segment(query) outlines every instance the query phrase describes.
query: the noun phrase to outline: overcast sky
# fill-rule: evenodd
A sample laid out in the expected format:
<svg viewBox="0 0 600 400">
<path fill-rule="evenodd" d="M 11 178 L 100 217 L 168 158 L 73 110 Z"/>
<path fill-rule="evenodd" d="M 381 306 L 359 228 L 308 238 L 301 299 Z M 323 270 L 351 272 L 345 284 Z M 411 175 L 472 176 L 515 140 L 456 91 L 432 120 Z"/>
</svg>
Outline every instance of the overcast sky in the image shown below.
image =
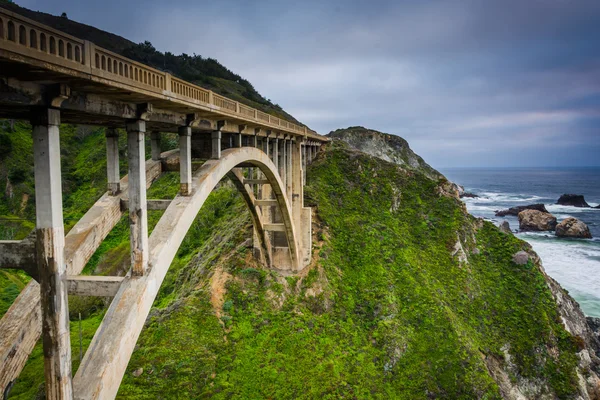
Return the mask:
<svg viewBox="0 0 600 400">
<path fill-rule="evenodd" d="M 216 58 L 229 69 L 249 80 L 259 92 L 320 133 L 356 124 L 405 137 L 415 151 L 435 167 L 482 166 L 600 166 L 600 0 L 530 0 L 356 1 L 296 0 L 256 1 L 58 0 L 16 0 L 17 4 L 31 9 L 57 14 L 67 12 L 69 18 L 118 34 L 136 42 L 148 40 L 159 50 Z"/>
</svg>

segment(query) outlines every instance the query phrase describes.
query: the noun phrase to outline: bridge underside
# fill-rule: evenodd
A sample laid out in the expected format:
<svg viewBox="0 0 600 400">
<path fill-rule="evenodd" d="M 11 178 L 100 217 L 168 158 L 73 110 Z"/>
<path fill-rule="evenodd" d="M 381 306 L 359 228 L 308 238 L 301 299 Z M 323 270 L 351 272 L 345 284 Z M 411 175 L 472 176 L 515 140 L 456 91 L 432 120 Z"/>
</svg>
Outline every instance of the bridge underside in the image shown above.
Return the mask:
<svg viewBox="0 0 600 400">
<path fill-rule="evenodd" d="M 43 337 L 47 399 L 104 399 L 114 397 L 144 322 L 164 277 L 188 229 L 211 190 L 226 175 L 233 181 L 250 209 L 254 226 L 255 254 L 268 266 L 286 273 L 296 273 L 310 262 L 311 244 L 311 213 L 302 205 L 306 165 L 327 140 L 304 126 L 277 118 L 79 39 L 0 8 L 0 118 L 28 120 L 33 125 L 36 214 L 36 231 L 24 241 L 0 241 L 0 268 L 22 269 L 34 277 L 0 321 L 0 391 L 5 395 L 21 370 L 39 337 Z M 63 227 L 60 146 L 60 123 L 102 126 L 106 128 L 107 191 L 65 236 Z M 67 295 L 110 296 L 114 299 L 83 360 L 76 376 L 72 379 Z M 131 248 L 131 267 L 126 277 L 99 277 L 79 275 L 100 244 L 121 218 L 124 212 L 128 213 Z M 171 201 L 146 199 L 146 189 L 164 171 L 180 171 L 180 192 Z M 128 175 L 122 178 L 119 169 L 118 135 L 127 135 Z M 161 153 L 160 132 L 176 132 L 179 136 L 179 149 Z M 164 215 L 149 237 L 147 209 L 165 209 Z M 200 169 L 192 171 L 193 158 L 207 160 Z M 151 143 L 152 157 L 146 161 L 145 142 L 148 136 Z"/>
</svg>

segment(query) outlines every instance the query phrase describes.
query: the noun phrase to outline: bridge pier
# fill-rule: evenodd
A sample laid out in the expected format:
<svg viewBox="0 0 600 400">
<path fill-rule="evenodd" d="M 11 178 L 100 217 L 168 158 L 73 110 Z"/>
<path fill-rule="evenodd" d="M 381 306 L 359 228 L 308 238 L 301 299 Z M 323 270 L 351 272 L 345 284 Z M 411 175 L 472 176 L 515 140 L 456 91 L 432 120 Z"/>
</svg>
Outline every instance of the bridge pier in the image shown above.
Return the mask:
<svg viewBox="0 0 600 400">
<path fill-rule="evenodd" d="M 129 177 L 128 177 L 129 211 L 130 237 L 131 255 L 132 275 L 140 276 L 145 274 L 148 266 L 149 249 L 148 244 L 148 231 L 147 210 L 146 187 L 145 158 L 145 121 L 141 120 L 135 120 L 127 124 L 128 158 Z"/>
<path fill-rule="evenodd" d="M 46 398 L 51 400 L 56 399 L 73 399 L 72 387 L 70 334 L 67 291 L 67 274 L 64 253 L 65 244 L 63 219 L 59 130 L 60 120 L 60 111 L 53 109 L 36 110 L 32 118 L 33 132 L 36 209 L 36 244 L 42 311 L 42 331 L 44 354 Z"/>
<path fill-rule="evenodd" d="M 178 132 L 179 134 L 180 158 L 180 193 L 184 196 L 190 195 L 192 190 L 192 176 L 191 141 L 191 127 L 187 126 L 183 127 L 180 127 Z"/>
<path fill-rule="evenodd" d="M 220 159 L 221 157 L 221 144 L 222 134 L 221 130 L 216 130 L 211 133 L 212 145 L 212 154 L 211 158 L 214 159 Z"/>
<path fill-rule="evenodd" d="M 120 180 L 119 157 L 118 131 L 113 128 L 107 128 L 105 132 L 106 141 L 107 165 L 107 189 L 110 195 L 115 196 L 120 192 Z"/>
<path fill-rule="evenodd" d="M 292 149 L 293 142 L 290 138 L 286 140 L 287 155 L 286 164 L 287 162 L 286 173 L 286 192 L 287 198 L 291 206 L 292 196 L 292 184 L 293 180 L 292 173 L 292 168 L 293 170 L 292 163 L 293 162 Z"/>
<path fill-rule="evenodd" d="M 151 135 L 151 158 L 156 161 L 160 160 L 161 154 L 161 133 L 157 131 L 152 131 L 150 137 Z"/>
</svg>

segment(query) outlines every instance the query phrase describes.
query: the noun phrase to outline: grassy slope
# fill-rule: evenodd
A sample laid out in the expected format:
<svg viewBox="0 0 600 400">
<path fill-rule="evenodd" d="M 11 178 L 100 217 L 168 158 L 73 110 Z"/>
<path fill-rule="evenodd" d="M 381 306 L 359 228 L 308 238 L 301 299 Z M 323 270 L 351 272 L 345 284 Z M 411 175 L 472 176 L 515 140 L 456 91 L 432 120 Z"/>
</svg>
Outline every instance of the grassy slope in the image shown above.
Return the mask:
<svg viewBox="0 0 600 400">
<path fill-rule="evenodd" d="M 119 391 L 119 398 L 312 398 L 316 397 L 403 398 L 447 397 L 454 398 L 499 398 L 499 392 L 486 367 L 486 359 L 504 360 L 504 350 L 508 348 L 515 366 L 512 379 L 539 378 L 548 382 L 553 392 L 566 399 L 575 390 L 575 343 L 560 325 L 555 306 L 541 274 L 535 265 L 517 266 L 509 259 L 524 243 L 486 223 L 479 229 L 457 200 L 439 195 L 437 185 L 419 174 L 336 146 L 310 166 L 307 197 L 316 206 L 322 225 L 316 236 L 315 256 L 321 261 L 302 277 L 282 277 L 257 265 L 242 242 L 250 236 L 250 219 L 238 194 L 227 184 L 214 192 L 197 218 L 167 276 Z M 97 163 L 103 151 L 101 131 L 70 142 L 65 134 L 65 147 L 76 158 L 71 166 L 63 167 L 68 193 L 65 197 L 65 215 L 79 216 L 104 186 L 103 173 Z M 71 300 L 73 355 L 79 354 L 77 313 L 82 312 L 83 347 L 87 346 L 103 314 L 103 301 Z M 108 269 L 127 255 L 128 241 L 126 223 L 120 223 L 98 251 L 85 271 Z M 41 391 L 42 352 L 38 345 L 10 396 L 27 400 Z M 174 174 L 167 174 L 153 187 L 149 197 L 171 197 L 178 183 Z M 466 247 L 479 249 L 479 254 L 471 252 L 468 265 L 461 265 L 449 255 L 459 233 Z M 132 373 L 143 367 L 139 378 Z M 149 217 L 155 223 L 161 213 Z"/>
<path fill-rule="evenodd" d="M 209 246 L 190 262 L 193 268 L 181 268 L 171 280 L 180 281 L 172 302 L 160 301 L 141 337 L 118 395 L 122 398 L 339 398 L 500 398 L 498 388 L 487 370 L 486 359 L 505 361 L 504 348 L 512 355 L 514 379 L 540 379 L 548 383 L 548 391 L 568 399 L 575 391 L 576 343 L 561 327 L 556 308 L 542 275 L 535 265 L 516 266 L 510 257 L 526 244 L 486 223 L 475 230 L 475 220 L 465 213 L 460 201 L 439 195 L 436 185 L 419 174 L 406 173 L 394 165 L 338 148 L 328 152 L 310 168 L 308 190 L 324 226 L 318 235 L 316 253 L 321 263 L 301 278 L 282 278 L 249 262 L 249 253 L 241 244 L 244 234 L 232 241 L 237 231 L 248 227 L 247 221 L 227 220 L 228 226 L 218 226 L 212 235 L 233 244 L 214 253 Z M 461 265 L 449 255 L 458 233 L 464 237 L 475 236 L 470 245 L 481 251 L 469 257 L 469 265 Z M 223 303 L 214 310 L 215 282 L 224 284 Z M 394 196 L 401 193 L 398 209 L 391 211 Z M 143 368 L 143 373 L 137 378 L 132 372 Z"/>
</svg>

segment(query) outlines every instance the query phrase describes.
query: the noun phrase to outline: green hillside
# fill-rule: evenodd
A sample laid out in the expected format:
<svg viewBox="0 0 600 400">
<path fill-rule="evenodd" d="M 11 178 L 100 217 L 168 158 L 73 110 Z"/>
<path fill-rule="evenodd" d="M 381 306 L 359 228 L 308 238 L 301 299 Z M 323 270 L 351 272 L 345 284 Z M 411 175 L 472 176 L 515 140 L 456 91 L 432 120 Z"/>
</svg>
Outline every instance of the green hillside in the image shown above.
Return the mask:
<svg viewBox="0 0 600 400">
<path fill-rule="evenodd" d="M 466 213 L 463 204 L 449 192 L 450 183 L 444 179 L 433 180 L 417 169 L 405 168 L 362 153 L 337 140 L 309 167 L 305 202 L 315 210 L 313 264 L 299 276 L 284 277 L 255 262 L 247 243 L 252 234 L 250 217 L 240 196 L 226 179 L 211 195 L 193 225 L 169 271 L 126 372 L 118 397 L 123 399 L 190 398 L 394 398 L 417 399 L 435 398 L 496 399 L 514 389 L 530 395 L 570 399 L 578 395 L 577 354 L 585 345 L 583 338 L 567 334 L 544 275 L 534 258 L 523 266 L 511 262 L 513 254 L 529 245 Z M 64 202 L 67 229 L 95 200 L 105 188 L 103 131 L 63 125 L 62 150 L 71 156 L 69 165 L 63 163 Z M 0 180 L 20 175 L 20 183 L 12 183 L 13 197 L 0 196 L 1 214 L 25 220 L 12 231 L 25 235 L 33 217 L 30 166 L 29 126 L 18 122 L 11 134 L 0 133 L 0 142 L 23 150 L 4 152 Z M 123 218 L 94 256 L 84 272 L 121 275 L 128 266 L 129 248 L 127 222 Z M 103 299 L 70 297 L 70 306 L 74 368 L 78 366 L 80 317 L 84 352 L 107 306 Z M 30 399 L 43 394 L 43 355 L 39 343 L 11 393 L 11 398 Z M 177 192 L 178 174 L 166 173 L 151 187 L 149 198 L 170 198 Z M 6 272 L 0 286 L 5 304 L 27 278 Z M 151 230 L 162 213 L 156 210 L 149 215 Z M 583 377 L 593 370 L 579 370 Z M 29 196 L 23 207 L 23 194 Z"/>
</svg>

